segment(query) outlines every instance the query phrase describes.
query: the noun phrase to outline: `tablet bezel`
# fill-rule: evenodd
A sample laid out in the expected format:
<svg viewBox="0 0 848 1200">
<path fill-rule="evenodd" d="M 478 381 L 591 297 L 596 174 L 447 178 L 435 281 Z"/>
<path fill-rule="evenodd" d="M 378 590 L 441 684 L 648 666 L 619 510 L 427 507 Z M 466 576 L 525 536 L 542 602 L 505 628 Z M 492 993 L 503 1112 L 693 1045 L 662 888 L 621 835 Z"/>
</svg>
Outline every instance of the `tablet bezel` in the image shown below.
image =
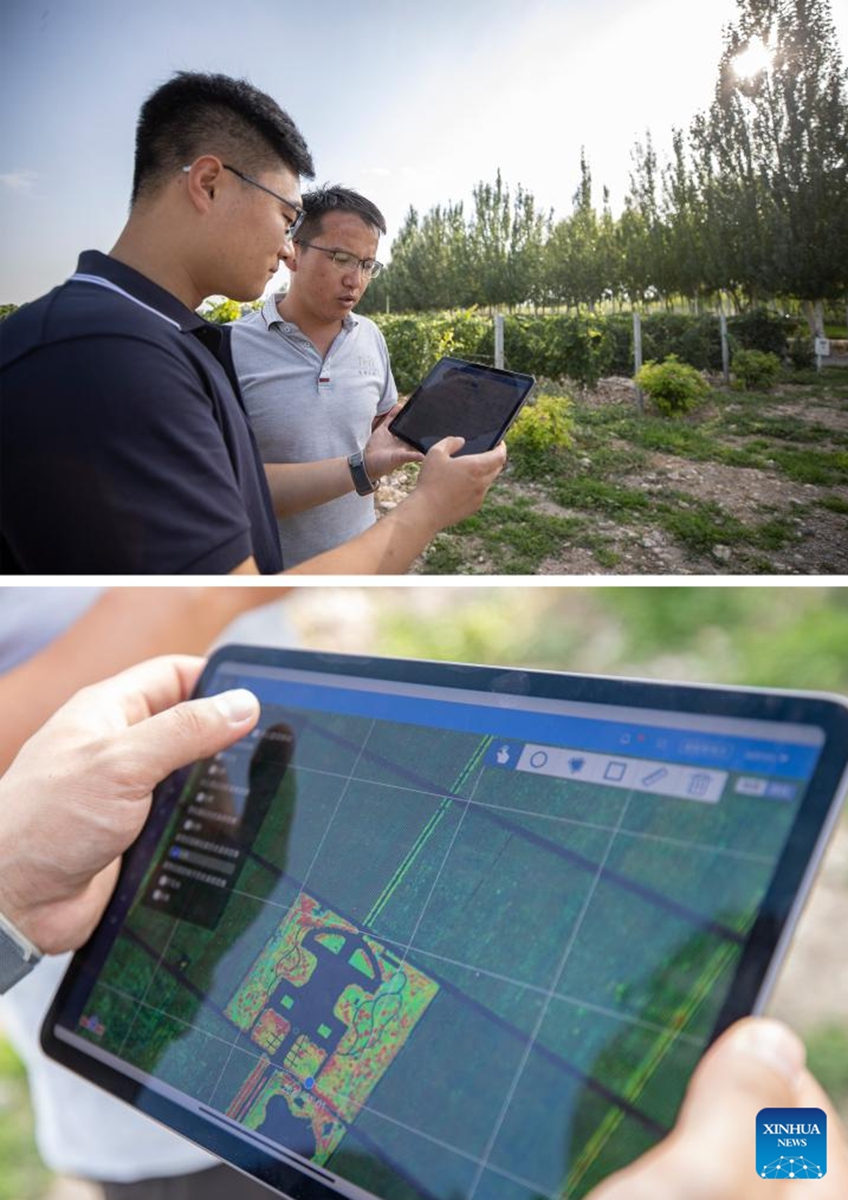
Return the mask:
<svg viewBox="0 0 848 1200">
<path fill-rule="evenodd" d="M 523 406 L 531 395 L 536 381 L 534 376 L 523 373 L 471 362 L 452 356 L 443 356 L 431 369 L 409 397 L 400 412 L 394 417 L 389 426 L 389 431 L 425 455 L 430 447 L 403 431 L 404 423 L 408 416 L 412 406 L 421 400 L 426 394 L 425 390 L 433 375 L 442 368 L 444 364 L 457 364 L 474 370 L 482 376 L 508 377 L 522 381 L 527 387 L 506 418 L 502 421 L 494 438 L 486 450 L 492 449 L 501 442 Z M 456 456 L 485 451 L 463 447 Z M 451 436 L 451 431 L 446 431 L 435 440 L 445 436 Z"/>
<path fill-rule="evenodd" d="M 815 725 L 825 731 L 825 742 L 758 915 L 748 937 L 729 992 L 708 1042 L 712 1041 L 737 1017 L 762 1010 L 838 814 L 848 781 L 848 703 L 842 697 L 816 693 L 669 683 L 449 663 L 376 658 L 295 650 L 274 650 L 251 646 L 223 646 L 210 659 L 195 690 L 201 696 L 221 662 L 338 675 L 381 682 L 426 685 L 520 698 L 557 700 L 687 714 Z M 76 954 L 45 1018 L 40 1039 L 48 1056 L 292 1200 L 339 1200 L 328 1171 L 314 1166 L 308 1176 L 294 1159 L 289 1166 L 283 1153 L 248 1143 L 233 1120 L 210 1110 L 208 1120 L 57 1036 L 54 1030 L 65 1003 L 79 978 L 89 972 L 87 954 L 101 932 L 111 925 L 112 937 L 117 935 L 115 908 L 127 877 L 141 878 L 159 838 L 150 834 L 154 824 L 163 829 L 188 777 L 188 768 L 173 775 L 157 789 L 155 811 L 136 846 L 125 856 L 115 896 L 91 941 Z"/>
</svg>

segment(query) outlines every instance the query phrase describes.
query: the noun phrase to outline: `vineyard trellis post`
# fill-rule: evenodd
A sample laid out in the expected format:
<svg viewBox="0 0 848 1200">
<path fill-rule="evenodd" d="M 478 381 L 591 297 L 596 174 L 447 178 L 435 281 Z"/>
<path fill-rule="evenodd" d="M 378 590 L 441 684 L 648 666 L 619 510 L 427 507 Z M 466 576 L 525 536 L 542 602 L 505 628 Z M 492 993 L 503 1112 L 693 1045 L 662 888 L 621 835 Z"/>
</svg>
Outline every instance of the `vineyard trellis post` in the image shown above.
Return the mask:
<svg viewBox="0 0 848 1200">
<path fill-rule="evenodd" d="M 641 315 L 634 307 L 633 314 L 633 340 L 634 362 L 634 375 L 637 375 L 642 365 L 642 346 L 641 323 Z M 637 384 L 636 391 L 636 397 L 638 406 L 640 413 L 644 413 L 644 397 L 642 389 Z"/>
<path fill-rule="evenodd" d="M 494 317 L 494 364 L 496 368 L 503 369 L 505 360 L 504 357 L 504 318 L 503 314 L 497 313 Z"/>
</svg>

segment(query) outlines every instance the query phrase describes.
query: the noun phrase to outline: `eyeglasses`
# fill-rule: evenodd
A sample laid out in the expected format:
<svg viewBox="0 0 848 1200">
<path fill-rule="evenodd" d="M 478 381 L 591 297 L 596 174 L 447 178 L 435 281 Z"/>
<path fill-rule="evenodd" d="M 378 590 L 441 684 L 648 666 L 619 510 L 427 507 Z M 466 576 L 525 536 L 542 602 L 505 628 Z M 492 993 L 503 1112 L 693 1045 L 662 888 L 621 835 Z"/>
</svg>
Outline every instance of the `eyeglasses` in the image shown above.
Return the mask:
<svg viewBox="0 0 848 1200">
<path fill-rule="evenodd" d="M 298 239 L 298 245 L 317 249 L 330 257 L 336 267 L 343 272 L 361 269 L 364 276 L 370 279 L 377 277 L 381 272 L 383 264 L 374 259 L 360 259 L 350 252 L 322 247 L 302 239 Z"/>
<path fill-rule="evenodd" d="M 294 211 L 296 215 L 294 220 L 290 224 L 286 232 L 287 239 L 292 240 L 301 226 L 307 214 L 303 208 L 232 166 L 222 163 L 223 168 L 229 171 L 245 182 L 269 194 L 286 206 Z M 181 169 L 185 172 L 190 171 L 190 166 L 185 166 Z"/>
</svg>

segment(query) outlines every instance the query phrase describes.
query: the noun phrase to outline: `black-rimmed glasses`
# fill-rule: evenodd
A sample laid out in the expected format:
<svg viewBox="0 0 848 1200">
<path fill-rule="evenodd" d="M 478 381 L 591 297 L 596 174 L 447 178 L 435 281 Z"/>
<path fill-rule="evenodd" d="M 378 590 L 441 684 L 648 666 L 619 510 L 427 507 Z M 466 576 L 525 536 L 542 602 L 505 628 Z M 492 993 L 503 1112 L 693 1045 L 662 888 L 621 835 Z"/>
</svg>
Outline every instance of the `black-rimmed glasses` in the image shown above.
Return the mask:
<svg viewBox="0 0 848 1200">
<path fill-rule="evenodd" d="M 302 239 L 298 239 L 298 245 L 316 249 L 330 257 L 334 264 L 343 272 L 359 268 L 367 278 L 376 278 L 384 265 L 375 259 L 360 259 L 352 253 L 341 250 L 322 247 Z"/>
<path fill-rule="evenodd" d="M 227 164 L 222 163 L 223 168 L 229 171 L 245 182 L 271 195 L 277 200 L 295 212 L 295 218 L 290 224 L 286 232 L 286 236 L 289 240 L 293 239 L 301 226 L 306 216 L 306 212 L 303 208 L 236 168 Z M 190 166 L 184 166 L 183 171 L 188 173 Z"/>
</svg>

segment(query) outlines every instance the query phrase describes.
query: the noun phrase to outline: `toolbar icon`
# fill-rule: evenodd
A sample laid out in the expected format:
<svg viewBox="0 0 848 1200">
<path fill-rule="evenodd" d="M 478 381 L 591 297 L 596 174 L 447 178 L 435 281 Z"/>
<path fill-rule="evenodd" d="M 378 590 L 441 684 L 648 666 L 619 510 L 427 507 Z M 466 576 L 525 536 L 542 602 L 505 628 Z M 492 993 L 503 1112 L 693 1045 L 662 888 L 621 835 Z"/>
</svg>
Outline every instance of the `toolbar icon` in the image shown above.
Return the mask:
<svg viewBox="0 0 848 1200">
<path fill-rule="evenodd" d="M 669 772 L 665 767 L 659 767 L 643 777 L 641 780 L 642 785 L 650 787 L 659 782 L 663 779 L 668 776 Z"/>
<path fill-rule="evenodd" d="M 711 777 L 708 773 L 699 772 L 691 775 L 687 785 L 687 794 L 697 797 L 704 797 L 710 789 Z"/>
</svg>

